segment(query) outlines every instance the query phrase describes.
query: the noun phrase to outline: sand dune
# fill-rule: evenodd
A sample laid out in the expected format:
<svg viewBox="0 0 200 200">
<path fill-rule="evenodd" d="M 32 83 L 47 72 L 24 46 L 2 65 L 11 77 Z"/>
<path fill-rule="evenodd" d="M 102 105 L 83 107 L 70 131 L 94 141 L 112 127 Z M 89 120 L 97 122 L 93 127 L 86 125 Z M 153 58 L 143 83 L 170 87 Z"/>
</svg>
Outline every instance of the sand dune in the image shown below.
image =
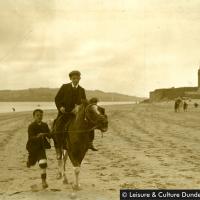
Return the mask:
<svg viewBox="0 0 200 200">
<path fill-rule="evenodd" d="M 199 120 L 200 114 L 200 110 L 190 106 L 187 113 L 173 113 L 173 103 L 150 104 L 109 106 L 106 107 L 109 118 L 109 130 L 102 139 L 100 132 L 96 131 L 95 145 L 99 148 L 99 152 L 94 152 L 88 151 L 82 166 L 80 178 L 81 182 L 82 190 L 76 193 L 76 199 L 103 200 L 119 199 L 119 188 L 145 189 L 149 188 L 172 189 L 193 189 L 198 189 L 200 185 L 199 165 L 200 159 L 200 125 Z M 58 199 L 74 199 L 71 195 L 73 192 L 71 185 L 63 185 L 61 181 L 55 179 L 56 173 L 56 162 L 54 148 L 47 151 L 48 159 L 48 179 L 49 187 L 46 191 L 32 192 L 30 187 L 40 183 L 40 172 L 37 166 L 30 169 L 26 169 L 26 162 L 27 154 L 25 147 L 27 136 L 27 127 L 33 117 L 30 112 L 20 113 L 0 114 L 0 167 L 1 171 L 0 182 L 0 199 Z M 68 160 L 67 172 L 69 181 L 73 183 L 74 177 L 71 163 Z M 44 121 L 56 117 L 56 111 L 46 111 Z"/>
</svg>

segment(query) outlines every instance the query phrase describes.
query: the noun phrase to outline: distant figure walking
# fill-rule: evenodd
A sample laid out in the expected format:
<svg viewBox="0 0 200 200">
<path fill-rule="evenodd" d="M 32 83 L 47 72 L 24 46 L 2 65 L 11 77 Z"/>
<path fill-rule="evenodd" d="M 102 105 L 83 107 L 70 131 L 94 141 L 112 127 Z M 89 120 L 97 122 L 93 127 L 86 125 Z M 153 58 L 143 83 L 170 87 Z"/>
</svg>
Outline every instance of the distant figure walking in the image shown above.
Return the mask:
<svg viewBox="0 0 200 200">
<path fill-rule="evenodd" d="M 175 112 L 180 112 L 180 107 L 182 103 L 182 102 L 181 98 L 179 98 L 175 100 L 174 109 Z"/>
<path fill-rule="evenodd" d="M 197 108 L 198 108 L 198 103 L 194 103 L 194 107 Z"/>
<path fill-rule="evenodd" d="M 185 101 L 184 100 L 183 107 L 184 112 L 187 112 L 188 107 L 188 103 Z"/>
<path fill-rule="evenodd" d="M 15 112 L 16 111 L 14 107 L 12 107 L 13 112 Z"/>
</svg>

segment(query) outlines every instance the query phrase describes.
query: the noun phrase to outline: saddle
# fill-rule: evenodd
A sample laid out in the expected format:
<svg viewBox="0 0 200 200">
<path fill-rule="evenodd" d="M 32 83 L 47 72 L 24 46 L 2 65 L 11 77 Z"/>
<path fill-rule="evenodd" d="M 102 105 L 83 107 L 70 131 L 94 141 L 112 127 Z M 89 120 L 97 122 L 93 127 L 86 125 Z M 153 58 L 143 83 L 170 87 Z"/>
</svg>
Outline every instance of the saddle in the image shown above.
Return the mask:
<svg viewBox="0 0 200 200">
<path fill-rule="evenodd" d="M 72 121 L 72 118 L 70 118 L 66 123 L 64 127 L 64 135 L 67 135 L 69 127 Z"/>
<path fill-rule="evenodd" d="M 54 145 L 58 148 L 62 148 L 67 149 L 67 146 L 66 141 L 68 137 L 67 131 L 68 131 L 71 121 L 73 120 L 75 116 L 71 114 L 66 114 L 68 115 L 63 114 L 65 115 L 58 115 L 58 116 L 54 121 L 52 128 L 52 137 L 54 141 Z"/>
<path fill-rule="evenodd" d="M 73 115 L 66 114 L 68 115 L 64 114 L 62 115 L 58 115 L 58 117 L 54 120 L 52 130 L 52 134 L 62 134 L 67 131 L 73 117 L 71 116 Z"/>
</svg>

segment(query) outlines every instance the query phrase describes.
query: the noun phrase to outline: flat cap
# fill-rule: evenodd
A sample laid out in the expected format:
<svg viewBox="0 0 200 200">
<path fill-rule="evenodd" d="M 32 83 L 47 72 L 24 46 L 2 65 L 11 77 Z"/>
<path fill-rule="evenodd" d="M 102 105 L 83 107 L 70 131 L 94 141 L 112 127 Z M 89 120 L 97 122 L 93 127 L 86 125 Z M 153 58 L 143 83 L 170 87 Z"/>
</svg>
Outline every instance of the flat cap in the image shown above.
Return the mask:
<svg viewBox="0 0 200 200">
<path fill-rule="evenodd" d="M 72 70 L 69 74 L 69 78 L 70 77 L 74 75 L 76 75 L 80 76 L 81 74 L 79 71 L 75 70 L 73 72 Z"/>
<path fill-rule="evenodd" d="M 95 104 L 99 102 L 98 98 L 94 97 L 92 97 L 89 101 L 89 103 Z"/>
</svg>

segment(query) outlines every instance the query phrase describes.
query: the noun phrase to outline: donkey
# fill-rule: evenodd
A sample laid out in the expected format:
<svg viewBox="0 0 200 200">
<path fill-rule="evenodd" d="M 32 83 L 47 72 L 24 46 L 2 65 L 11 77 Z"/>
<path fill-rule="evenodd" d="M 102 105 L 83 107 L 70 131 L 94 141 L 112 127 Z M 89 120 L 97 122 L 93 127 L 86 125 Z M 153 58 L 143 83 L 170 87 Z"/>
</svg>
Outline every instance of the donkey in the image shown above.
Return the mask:
<svg viewBox="0 0 200 200">
<path fill-rule="evenodd" d="M 94 103 L 84 100 L 80 106 L 78 106 L 77 112 L 65 126 L 64 135 L 66 136 L 62 138 L 63 146 L 56 148 L 56 152 L 58 160 L 58 165 L 59 169 L 58 178 L 63 178 L 63 183 L 67 184 L 68 182 L 66 175 L 65 170 L 66 161 L 68 157 L 74 167 L 75 179 L 75 183 L 73 187 L 76 191 L 80 189 L 79 180 L 79 176 L 81 164 L 88 150 L 89 146 L 89 136 L 90 132 L 96 129 L 101 130 L 101 132 L 106 132 L 108 128 L 108 121 L 107 116 L 105 113 L 105 109 L 101 107 Z M 55 130 L 56 128 L 56 121 L 52 129 Z M 66 146 L 66 148 L 62 147 Z"/>
</svg>

